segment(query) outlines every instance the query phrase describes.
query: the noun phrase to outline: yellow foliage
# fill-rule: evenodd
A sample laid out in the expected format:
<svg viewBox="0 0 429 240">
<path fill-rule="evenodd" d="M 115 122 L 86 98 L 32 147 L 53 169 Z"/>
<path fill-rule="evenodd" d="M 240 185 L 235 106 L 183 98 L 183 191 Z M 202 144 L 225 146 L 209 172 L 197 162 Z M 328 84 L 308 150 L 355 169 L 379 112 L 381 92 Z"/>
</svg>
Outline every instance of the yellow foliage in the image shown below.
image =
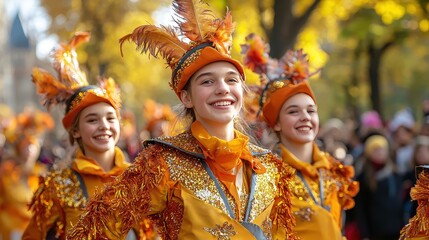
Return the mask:
<svg viewBox="0 0 429 240">
<path fill-rule="evenodd" d="M 405 8 L 403 5 L 392 0 L 389 0 L 385 1 L 380 1 L 376 3 L 374 8 L 377 14 L 378 14 L 382 17 L 382 21 L 386 24 L 391 24 L 392 22 L 401 18 L 405 15 Z"/>
</svg>

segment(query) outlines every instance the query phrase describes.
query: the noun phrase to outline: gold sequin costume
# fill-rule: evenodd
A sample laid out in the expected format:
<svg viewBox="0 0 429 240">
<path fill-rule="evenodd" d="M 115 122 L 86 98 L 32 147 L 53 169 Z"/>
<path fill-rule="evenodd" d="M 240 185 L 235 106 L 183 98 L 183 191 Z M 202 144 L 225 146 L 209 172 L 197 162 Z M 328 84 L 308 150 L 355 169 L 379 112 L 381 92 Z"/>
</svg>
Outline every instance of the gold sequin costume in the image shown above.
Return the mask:
<svg viewBox="0 0 429 240">
<path fill-rule="evenodd" d="M 358 182 L 352 180 L 354 173 L 353 168 L 342 164 L 327 153 L 320 151 L 315 143 L 313 146 L 313 163 L 309 164 L 299 160 L 289 151 L 281 145 L 279 147 L 283 160 L 292 167 L 295 168 L 297 173 L 289 183 L 292 190 L 292 211 L 296 219 L 295 234 L 303 240 L 310 239 L 328 240 L 343 239 L 341 231 L 343 210 L 351 209 L 354 205 L 353 197 L 357 194 L 359 187 Z"/>
<path fill-rule="evenodd" d="M 418 179 L 416 185 L 412 188 L 411 193 L 411 197 L 413 201 L 418 201 L 418 205 L 416 215 L 410 219 L 408 224 L 401 230 L 401 235 L 400 239 L 407 240 L 420 240 L 429 239 L 429 171 L 423 171 L 418 175 Z"/>
<path fill-rule="evenodd" d="M 133 165 L 120 175 L 114 183 L 107 186 L 104 192 L 98 195 L 89 203 L 87 211 L 70 234 L 66 239 L 123 239 L 130 226 L 148 216 L 155 225 L 159 235 L 164 239 L 256 239 L 241 223 L 242 217 L 238 219 L 231 218 L 213 180 L 203 166 L 204 156 L 196 138 L 188 131 L 173 137 L 167 137 L 146 141 L 145 148 L 139 155 Z M 290 212 L 290 193 L 287 183 L 292 175 L 291 169 L 286 167 L 281 161 L 268 151 L 249 143 L 250 153 L 266 167 L 266 173 L 256 175 L 255 191 L 249 218 L 250 222 L 260 227 L 268 239 L 293 239 L 292 234 L 293 217 Z M 237 210 L 231 195 L 222 184 L 222 190 L 226 194 L 228 202 L 235 212 L 244 210 Z M 249 198 L 248 192 L 243 192 L 240 196 L 241 206 L 246 206 Z M 244 171 L 246 176 L 252 173 L 250 167 L 244 164 Z"/>
<path fill-rule="evenodd" d="M 23 240 L 38 239 L 45 239 L 50 230 L 60 239 L 65 239 L 65 233 L 78 219 L 87 203 L 87 197 L 92 197 L 96 191 L 101 191 L 103 184 L 111 181 L 125 169 L 130 164 L 125 161 L 125 157 L 120 149 L 115 147 L 115 165 L 110 172 L 106 172 L 98 165 L 96 161 L 87 157 L 79 150 L 78 150 L 71 167 L 63 169 L 50 171 L 45 177 L 40 179 L 39 187 L 34 196 L 31 205 L 31 209 L 33 212 L 33 216 L 23 235 Z M 84 183 L 85 187 L 83 188 L 75 171 L 79 174 Z"/>
</svg>

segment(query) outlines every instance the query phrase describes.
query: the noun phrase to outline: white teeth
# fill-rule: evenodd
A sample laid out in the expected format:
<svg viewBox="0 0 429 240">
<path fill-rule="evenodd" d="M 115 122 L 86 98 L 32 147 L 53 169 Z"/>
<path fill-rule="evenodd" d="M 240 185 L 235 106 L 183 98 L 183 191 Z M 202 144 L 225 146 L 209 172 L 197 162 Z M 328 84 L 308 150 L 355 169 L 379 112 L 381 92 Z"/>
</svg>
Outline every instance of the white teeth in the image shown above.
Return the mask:
<svg viewBox="0 0 429 240">
<path fill-rule="evenodd" d="M 96 139 L 103 140 L 105 140 L 109 138 L 109 136 L 107 135 L 103 135 L 101 136 L 97 136 Z"/>
<path fill-rule="evenodd" d="M 217 102 L 213 104 L 216 106 L 228 106 L 232 104 L 230 101 L 220 101 L 222 102 Z"/>
<path fill-rule="evenodd" d="M 310 127 L 299 127 L 298 130 L 305 131 L 309 131 L 310 129 Z"/>
</svg>

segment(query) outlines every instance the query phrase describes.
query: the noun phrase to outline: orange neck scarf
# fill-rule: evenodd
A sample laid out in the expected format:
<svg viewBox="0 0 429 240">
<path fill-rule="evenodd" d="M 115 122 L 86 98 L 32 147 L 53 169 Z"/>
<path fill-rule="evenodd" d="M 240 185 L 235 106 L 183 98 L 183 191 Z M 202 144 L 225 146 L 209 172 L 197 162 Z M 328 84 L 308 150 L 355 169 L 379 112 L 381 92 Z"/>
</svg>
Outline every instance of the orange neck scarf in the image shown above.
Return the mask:
<svg viewBox="0 0 429 240">
<path fill-rule="evenodd" d="M 228 190 L 234 198 L 237 205 L 237 211 L 238 213 L 241 205 L 238 195 L 236 184 L 236 178 L 238 170 L 242 167 L 242 162 L 243 160 L 248 162 L 252 168 L 257 174 L 263 173 L 267 170 L 260 162 L 253 158 L 247 145 L 249 140 L 249 138 L 243 134 L 235 130 L 235 138 L 229 142 L 210 135 L 198 121 L 196 121 L 192 124 L 191 129 L 192 134 L 198 141 L 198 143 L 202 150 L 207 163 L 214 174 L 227 188 Z"/>
<path fill-rule="evenodd" d="M 280 145 L 282 160 L 297 170 L 301 171 L 305 175 L 309 176 L 312 178 L 318 177 L 318 168 L 324 168 L 329 169 L 332 167 L 325 153 L 320 151 L 316 144 L 313 144 L 313 161 L 311 164 L 300 160 L 285 147 L 281 143 Z"/>
</svg>

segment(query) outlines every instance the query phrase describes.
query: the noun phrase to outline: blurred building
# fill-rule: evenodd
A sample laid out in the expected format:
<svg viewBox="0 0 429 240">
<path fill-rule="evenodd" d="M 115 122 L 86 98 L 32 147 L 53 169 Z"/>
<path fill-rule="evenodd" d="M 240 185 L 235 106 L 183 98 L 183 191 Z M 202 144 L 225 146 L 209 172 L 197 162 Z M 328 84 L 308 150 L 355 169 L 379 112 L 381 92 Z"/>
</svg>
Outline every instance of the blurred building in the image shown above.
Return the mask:
<svg viewBox="0 0 429 240">
<path fill-rule="evenodd" d="M 10 20 L 5 12 L 5 0 L 0 0 L 0 85 L 0 103 L 7 104 L 13 109 L 15 113 L 20 112 L 28 105 L 38 105 L 38 97 L 35 91 L 34 85 L 31 82 L 31 68 L 36 65 L 36 54 L 35 45 L 28 36 L 21 20 L 19 12 L 14 13 Z"/>
</svg>

